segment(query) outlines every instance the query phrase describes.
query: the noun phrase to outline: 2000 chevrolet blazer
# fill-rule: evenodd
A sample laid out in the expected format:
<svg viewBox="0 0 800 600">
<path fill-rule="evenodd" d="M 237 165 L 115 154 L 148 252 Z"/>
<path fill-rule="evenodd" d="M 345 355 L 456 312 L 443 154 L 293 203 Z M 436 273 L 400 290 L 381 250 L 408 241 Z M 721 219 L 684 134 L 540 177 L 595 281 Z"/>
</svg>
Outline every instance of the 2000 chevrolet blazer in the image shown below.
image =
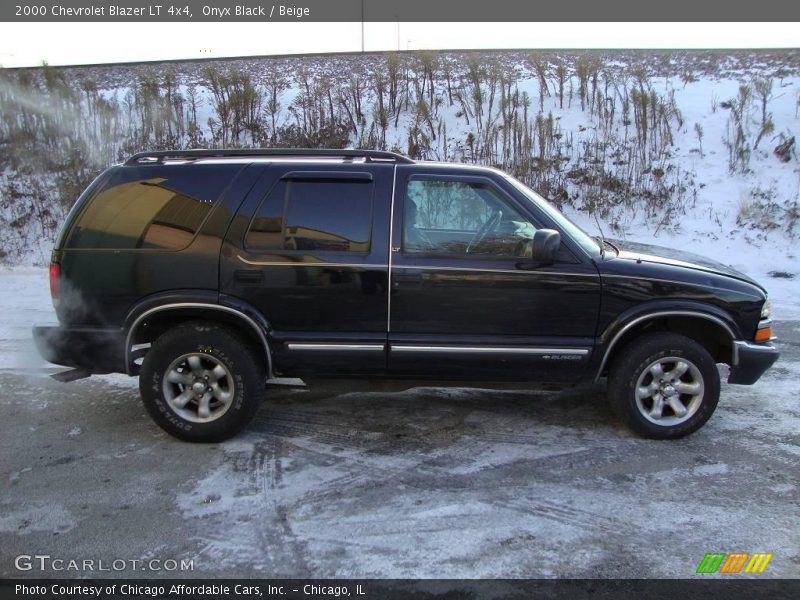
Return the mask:
<svg viewBox="0 0 800 600">
<path fill-rule="evenodd" d="M 56 242 L 50 269 L 51 290 L 60 326 L 33 329 L 38 348 L 46 360 L 92 373 L 120 372 L 139 376 L 144 405 L 158 424 L 172 435 L 191 441 L 218 441 L 234 435 L 249 421 L 264 396 L 268 377 L 426 378 L 464 380 L 579 381 L 606 377 L 614 410 L 636 433 L 653 438 L 679 438 L 700 428 L 715 410 L 721 388 L 717 363 L 730 364 L 729 383 L 752 384 L 776 361 L 766 290 L 741 273 L 698 257 L 650 247 L 629 247 L 591 238 L 530 189 L 497 169 L 415 161 L 388 152 L 351 150 L 196 150 L 141 153 L 103 172 L 78 199 Z"/>
</svg>

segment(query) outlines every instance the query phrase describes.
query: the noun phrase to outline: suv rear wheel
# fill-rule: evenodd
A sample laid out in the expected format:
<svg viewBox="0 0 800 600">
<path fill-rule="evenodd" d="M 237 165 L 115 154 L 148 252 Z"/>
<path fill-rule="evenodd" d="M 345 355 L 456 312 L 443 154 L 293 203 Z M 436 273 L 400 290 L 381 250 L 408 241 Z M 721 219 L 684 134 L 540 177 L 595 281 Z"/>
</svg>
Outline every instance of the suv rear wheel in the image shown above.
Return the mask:
<svg viewBox="0 0 800 600">
<path fill-rule="evenodd" d="M 635 432 L 645 437 L 657 439 L 676 439 L 696 431 L 711 417 L 717 405 L 720 391 L 720 380 L 715 361 L 703 346 L 684 336 L 671 333 L 655 333 L 638 338 L 623 349 L 611 368 L 608 391 L 612 407 L 622 420 Z"/>
<path fill-rule="evenodd" d="M 146 409 L 159 426 L 175 437 L 191 442 L 218 442 L 234 436 L 252 419 L 265 394 L 265 373 L 249 349 L 249 345 L 233 331 L 221 325 L 199 321 L 184 324 L 167 331 L 156 340 L 145 357 L 140 374 L 140 392 Z"/>
</svg>

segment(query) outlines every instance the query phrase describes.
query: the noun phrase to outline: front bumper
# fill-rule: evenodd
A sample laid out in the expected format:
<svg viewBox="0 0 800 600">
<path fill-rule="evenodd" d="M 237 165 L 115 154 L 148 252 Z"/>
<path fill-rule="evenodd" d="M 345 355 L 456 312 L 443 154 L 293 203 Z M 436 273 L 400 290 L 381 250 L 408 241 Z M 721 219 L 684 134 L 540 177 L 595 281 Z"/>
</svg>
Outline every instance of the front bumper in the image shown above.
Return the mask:
<svg viewBox="0 0 800 600">
<path fill-rule="evenodd" d="M 55 326 L 33 326 L 33 338 L 38 351 L 45 360 L 55 364 L 83 369 L 92 373 L 125 372 L 124 345 L 124 337 L 121 329 L 82 328 L 74 328 Z"/>
<path fill-rule="evenodd" d="M 759 344 L 737 341 L 734 345 L 734 357 L 727 383 L 749 385 L 754 384 L 777 360 L 780 353 L 771 343 Z"/>
</svg>

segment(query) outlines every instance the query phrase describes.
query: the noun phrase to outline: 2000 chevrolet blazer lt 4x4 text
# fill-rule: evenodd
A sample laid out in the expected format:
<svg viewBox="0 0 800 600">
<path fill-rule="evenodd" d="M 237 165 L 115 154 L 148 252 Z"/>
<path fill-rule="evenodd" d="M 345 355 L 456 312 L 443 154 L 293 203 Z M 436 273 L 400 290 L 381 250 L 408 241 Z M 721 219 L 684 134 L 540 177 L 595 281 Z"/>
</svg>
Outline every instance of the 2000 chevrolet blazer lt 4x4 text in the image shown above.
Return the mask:
<svg viewBox="0 0 800 600">
<path fill-rule="evenodd" d="M 387 152 L 351 150 L 200 150 L 141 153 L 101 174 L 78 199 L 55 244 L 50 271 L 52 294 L 60 326 L 34 328 L 36 344 L 46 360 L 90 373 L 120 372 L 139 376 L 144 405 L 158 424 L 173 435 L 191 441 L 218 441 L 234 435 L 249 421 L 265 394 L 266 380 L 273 377 L 426 378 L 462 380 L 579 381 L 608 377 L 609 398 L 620 417 L 637 433 L 652 438 L 677 438 L 699 429 L 713 413 L 721 390 L 717 362 L 730 365 L 729 383 L 752 384 L 776 361 L 766 290 L 745 275 L 694 255 L 592 239 L 531 190 L 501 171 L 473 166 L 418 162 Z"/>
</svg>

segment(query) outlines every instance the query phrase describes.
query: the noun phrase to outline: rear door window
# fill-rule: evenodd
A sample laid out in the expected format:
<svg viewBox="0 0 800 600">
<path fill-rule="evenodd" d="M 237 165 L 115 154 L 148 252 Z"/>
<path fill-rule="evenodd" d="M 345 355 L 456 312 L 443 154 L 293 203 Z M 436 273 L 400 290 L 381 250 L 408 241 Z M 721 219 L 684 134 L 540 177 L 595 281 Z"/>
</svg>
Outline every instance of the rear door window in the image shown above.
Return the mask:
<svg viewBox="0 0 800 600">
<path fill-rule="evenodd" d="M 179 250 L 189 245 L 221 194 L 236 173 L 236 169 L 220 165 L 183 165 L 166 168 L 151 166 L 138 168 L 128 167 L 119 169 L 104 187 L 89 200 L 73 228 L 67 241 L 67 247 L 75 249 L 124 249 Z"/>
<path fill-rule="evenodd" d="M 246 235 L 245 243 L 248 248 L 278 251 L 314 251 L 367 253 L 370 249 L 373 186 L 371 177 L 342 175 L 336 178 L 315 177 L 298 175 L 279 181 L 267 195 L 257 210 Z"/>
</svg>

